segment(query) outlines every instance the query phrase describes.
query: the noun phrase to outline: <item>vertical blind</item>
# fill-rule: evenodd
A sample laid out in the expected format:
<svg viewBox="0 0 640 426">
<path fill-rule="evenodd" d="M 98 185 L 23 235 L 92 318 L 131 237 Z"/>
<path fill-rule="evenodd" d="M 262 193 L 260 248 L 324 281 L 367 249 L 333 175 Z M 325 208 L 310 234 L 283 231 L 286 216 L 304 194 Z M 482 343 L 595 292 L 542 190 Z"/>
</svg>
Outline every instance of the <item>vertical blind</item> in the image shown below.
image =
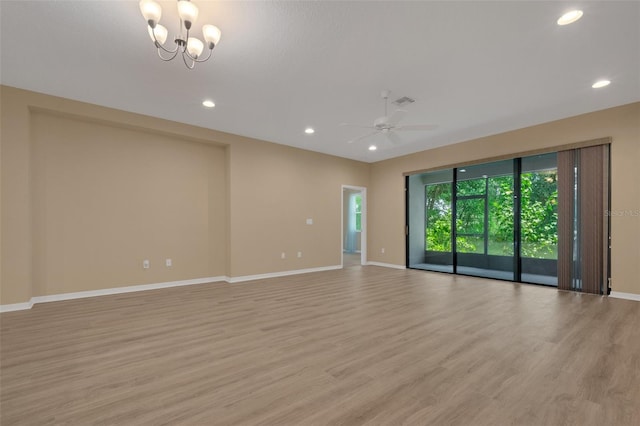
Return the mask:
<svg viewBox="0 0 640 426">
<path fill-rule="evenodd" d="M 608 259 L 609 242 L 608 219 L 606 212 L 609 208 L 609 145 L 599 145 L 583 148 L 558 152 L 558 288 L 596 294 L 607 294 L 609 270 Z"/>
</svg>

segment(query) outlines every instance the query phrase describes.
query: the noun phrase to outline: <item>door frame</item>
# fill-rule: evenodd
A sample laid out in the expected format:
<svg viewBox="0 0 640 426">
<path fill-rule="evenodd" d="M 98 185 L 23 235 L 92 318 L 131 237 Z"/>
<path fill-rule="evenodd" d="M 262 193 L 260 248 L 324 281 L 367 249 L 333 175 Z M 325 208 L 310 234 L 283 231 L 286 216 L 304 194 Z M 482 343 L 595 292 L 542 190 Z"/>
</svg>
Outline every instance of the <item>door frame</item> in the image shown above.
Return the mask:
<svg viewBox="0 0 640 426">
<path fill-rule="evenodd" d="M 360 244 L 361 248 L 360 252 L 361 256 L 361 265 L 367 265 L 367 188 L 358 186 L 346 185 L 342 185 L 340 197 L 341 201 L 340 238 L 340 246 L 341 266 L 344 267 L 344 214 L 345 216 L 344 194 L 345 190 L 354 190 L 360 192 L 362 198 L 361 211 L 361 223 Z"/>
</svg>

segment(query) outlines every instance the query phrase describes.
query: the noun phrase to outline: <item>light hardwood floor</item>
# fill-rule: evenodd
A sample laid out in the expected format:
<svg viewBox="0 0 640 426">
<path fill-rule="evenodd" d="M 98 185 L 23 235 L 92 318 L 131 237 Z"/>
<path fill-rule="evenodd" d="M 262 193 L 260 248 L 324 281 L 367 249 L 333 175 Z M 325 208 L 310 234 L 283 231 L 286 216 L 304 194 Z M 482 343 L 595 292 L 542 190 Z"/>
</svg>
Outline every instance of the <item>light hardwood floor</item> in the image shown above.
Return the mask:
<svg viewBox="0 0 640 426">
<path fill-rule="evenodd" d="M 554 289 L 410 270 L 395 270 L 370 266 L 235 284 L 218 283 L 36 305 L 32 310 L 1 314 L 0 418 L 2 426 L 60 424 L 83 425 L 326 425 L 640 425 L 640 303 L 558 291 Z"/>
</svg>

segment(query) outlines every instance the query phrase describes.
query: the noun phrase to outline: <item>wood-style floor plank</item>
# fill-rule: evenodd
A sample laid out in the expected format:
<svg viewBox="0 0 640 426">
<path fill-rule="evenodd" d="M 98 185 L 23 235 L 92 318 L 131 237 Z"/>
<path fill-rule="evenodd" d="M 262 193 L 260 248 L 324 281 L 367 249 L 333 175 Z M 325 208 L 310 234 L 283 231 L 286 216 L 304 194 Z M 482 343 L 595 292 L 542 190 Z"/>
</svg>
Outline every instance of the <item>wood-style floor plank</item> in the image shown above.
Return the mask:
<svg viewBox="0 0 640 426">
<path fill-rule="evenodd" d="M 356 266 L 339 270 L 236 284 L 217 283 L 35 305 L 30 311 L 3 313 L 0 317 L 0 425 L 12 425 L 343 425 L 640 425 L 640 303 L 558 291 L 548 288 L 418 271 Z"/>
</svg>

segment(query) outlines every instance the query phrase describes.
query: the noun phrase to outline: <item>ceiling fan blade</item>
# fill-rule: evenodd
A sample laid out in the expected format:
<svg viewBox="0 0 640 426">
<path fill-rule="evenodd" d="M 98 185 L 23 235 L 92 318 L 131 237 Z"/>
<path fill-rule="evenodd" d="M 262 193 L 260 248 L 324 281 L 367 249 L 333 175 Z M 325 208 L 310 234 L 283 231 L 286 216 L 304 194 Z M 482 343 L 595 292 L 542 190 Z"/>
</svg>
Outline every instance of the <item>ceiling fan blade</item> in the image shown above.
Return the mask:
<svg viewBox="0 0 640 426">
<path fill-rule="evenodd" d="M 379 132 L 375 131 L 358 137 L 348 141 L 348 142 L 346 143 L 351 144 L 360 140 L 374 135 L 378 133 Z"/>
<path fill-rule="evenodd" d="M 402 142 L 401 138 L 393 132 L 387 132 L 385 134 L 389 141 L 394 145 L 400 145 Z"/>
<path fill-rule="evenodd" d="M 357 124 L 353 123 L 340 123 L 340 126 L 345 126 L 363 128 L 372 129 L 376 128 L 374 126 Z"/>
<path fill-rule="evenodd" d="M 396 110 L 388 119 L 388 123 L 393 126 L 397 125 L 405 116 L 407 112 L 404 110 Z"/>
<path fill-rule="evenodd" d="M 400 131 L 421 131 L 432 130 L 438 127 L 439 126 L 435 125 L 426 124 L 424 125 L 407 125 L 395 127 L 395 129 L 393 130 Z"/>
</svg>

